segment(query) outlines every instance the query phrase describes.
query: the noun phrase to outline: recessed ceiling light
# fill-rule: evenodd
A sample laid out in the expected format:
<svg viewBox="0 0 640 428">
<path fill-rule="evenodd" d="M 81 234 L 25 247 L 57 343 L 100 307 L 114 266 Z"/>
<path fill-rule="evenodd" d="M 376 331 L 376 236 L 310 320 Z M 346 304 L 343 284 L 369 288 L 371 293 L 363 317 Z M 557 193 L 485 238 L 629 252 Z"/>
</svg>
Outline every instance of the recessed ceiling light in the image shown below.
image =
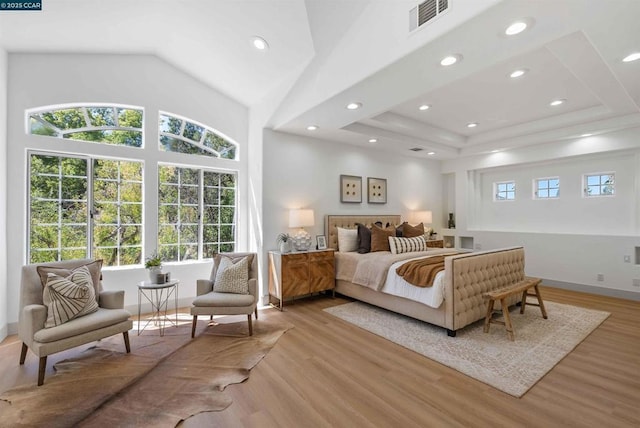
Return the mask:
<svg viewBox="0 0 640 428">
<path fill-rule="evenodd" d="M 501 151 L 499 149 L 495 149 L 490 151 L 492 152 L 490 153 L 497 153 Z"/>
<path fill-rule="evenodd" d="M 564 99 L 557 99 L 550 102 L 550 106 L 558 106 L 566 102 L 566 100 Z"/>
<path fill-rule="evenodd" d="M 508 27 L 506 28 L 505 33 L 507 35 L 514 35 L 518 34 L 522 32 L 528 27 L 528 23 L 523 20 L 521 20 L 513 23 Z"/>
<path fill-rule="evenodd" d="M 362 105 L 361 103 L 357 102 L 352 102 L 347 105 L 346 108 L 350 110 L 354 110 L 359 109 Z"/>
<path fill-rule="evenodd" d="M 528 69 L 520 69 L 516 70 L 511 73 L 510 73 L 509 77 L 513 78 L 517 78 L 522 76 L 528 72 Z"/>
<path fill-rule="evenodd" d="M 631 62 L 640 59 L 640 52 L 636 52 L 626 56 L 623 60 L 623 62 Z"/>
<path fill-rule="evenodd" d="M 270 47 L 269 46 L 266 40 L 259 36 L 251 36 L 251 41 L 254 47 L 259 50 L 266 50 Z"/>
<path fill-rule="evenodd" d="M 449 66 L 454 64 L 458 62 L 462 59 L 462 55 L 458 54 L 453 54 L 455 55 L 450 55 L 444 58 L 439 63 L 443 66 Z"/>
<path fill-rule="evenodd" d="M 472 122 L 470 123 L 468 123 L 467 126 L 469 128 L 474 128 L 478 126 L 478 123 Z"/>
<path fill-rule="evenodd" d="M 591 133 L 584 133 L 586 134 L 582 134 L 581 137 L 588 137 L 594 135 Z"/>
<path fill-rule="evenodd" d="M 422 111 L 428 110 L 430 107 L 430 105 L 424 104 L 420 106 L 419 105 L 419 110 Z"/>
<path fill-rule="evenodd" d="M 377 139 L 373 138 L 371 139 L 369 139 L 369 143 L 373 143 L 372 144 L 377 142 Z"/>
<path fill-rule="evenodd" d="M 428 152 L 427 155 L 431 156 L 435 155 L 435 152 L 431 151 L 432 152 Z"/>
<path fill-rule="evenodd" d="M 318 129 L 318 126 L 316 125 L 308 125 L 306 129 L 310 131 L 314 131 Z"/>
</svg>

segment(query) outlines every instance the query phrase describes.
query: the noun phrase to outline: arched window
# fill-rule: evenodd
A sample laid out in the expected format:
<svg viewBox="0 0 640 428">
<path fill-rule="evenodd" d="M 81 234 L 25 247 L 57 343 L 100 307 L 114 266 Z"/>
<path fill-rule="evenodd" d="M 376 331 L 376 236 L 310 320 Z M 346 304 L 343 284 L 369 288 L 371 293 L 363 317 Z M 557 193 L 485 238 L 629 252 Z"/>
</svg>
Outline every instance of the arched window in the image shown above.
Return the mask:
<svg viewBox="0 0 640 428">
<path fill-rule="evenodd" d="M 139 107 L 135 107 L 116 105 L 81 105 L 76 104 L 63 106 L 48 106 L 27 111 L 29 122 L 28 130 L 30 134 L 49 136 L 60 138 L 127 146 L 134 147 L 142 147 L 143 109 Z"/>
<path fill-rule="evenodd" d="M 237 144 L 213 129 L 192 120 L 168 113 L 164 112 L 160 112 L 159 125 L 159 141 L 161 149 L 166 151 L 201 155 L 205 156 L 236 160 L 237 158 Z"/>
</svg>

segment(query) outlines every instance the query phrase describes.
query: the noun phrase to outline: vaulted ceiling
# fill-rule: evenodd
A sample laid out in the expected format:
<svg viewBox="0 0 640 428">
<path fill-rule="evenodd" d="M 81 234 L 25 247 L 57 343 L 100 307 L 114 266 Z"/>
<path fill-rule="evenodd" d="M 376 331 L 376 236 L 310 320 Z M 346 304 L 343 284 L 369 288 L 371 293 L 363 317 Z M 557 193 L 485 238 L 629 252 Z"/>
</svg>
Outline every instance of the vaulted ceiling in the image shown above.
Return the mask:
<svg viewBox="0 0 640 428">
<path fill-rule="evenodd" d="M 409 31 L 409 12 L 419 2 L 400 0 L 123 0 L 61 0 L 43 2 L 43 12 L 4 12 L 0 14 L 0 45 L 9 52 L 152 53 L 249 107 L 273 105 L 267 126 L 285 132 L 438 159 L 449 159 L 640 126 L 640 61 L 622 62 L 627 55 L 640 51 L 640 1 L 634 0 L 448 0 L 448 9 L 416 30 Z M 528 22 L 528 29 L 510 37 L 503 30 L 517 20 Z M 266 39 L 270 49 L 257 52 L 249 41 L 254 34 Z M 457 55 L 460 61 L 446 68 L 439 63 L 446 55 Z M 509 77 L 514 70 L 527 71 L 518 78 Z M 359 109 L 347 110 L 346 104 L 359 103 Z M 565 100 L 561 105 L 550 106 L 551 100 Z M 310 124 L 319 128 L 308 132 Z"/>
</svg>

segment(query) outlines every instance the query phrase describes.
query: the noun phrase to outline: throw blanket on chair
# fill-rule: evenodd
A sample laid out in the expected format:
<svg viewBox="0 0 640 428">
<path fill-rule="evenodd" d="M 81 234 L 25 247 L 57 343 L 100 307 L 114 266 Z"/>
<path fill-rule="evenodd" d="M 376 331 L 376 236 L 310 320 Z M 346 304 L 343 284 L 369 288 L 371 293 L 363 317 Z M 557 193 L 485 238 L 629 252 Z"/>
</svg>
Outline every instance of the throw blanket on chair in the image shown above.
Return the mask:
<svg viewBox="0 0 640 428">
<path fill-rule="evenodd" d="M 434 256 L 410 261 L 405 263 L 396 269 L 396 273 L 409 283 L 415 286 L 424 288 L 432 286 L 437 273 L 444 270 L 444 257 L 459 253 L 450 253 L 452 254 Z"/>
</svg>

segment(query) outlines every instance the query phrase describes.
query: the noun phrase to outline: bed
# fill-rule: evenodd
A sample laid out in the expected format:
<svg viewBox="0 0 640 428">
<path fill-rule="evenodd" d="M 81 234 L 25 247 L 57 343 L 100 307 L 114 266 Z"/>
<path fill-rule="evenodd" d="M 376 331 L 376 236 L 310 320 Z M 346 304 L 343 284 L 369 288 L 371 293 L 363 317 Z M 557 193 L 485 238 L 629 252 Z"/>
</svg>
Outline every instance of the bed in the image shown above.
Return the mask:
<svg viewBox="0 0 640 428">
<path fill-rule="evenodd" d="M 361 254 L 351 252 L 343 253 L 336 251 L 336 292 L 349 297 L 445 328 L 449 336 L 455 336 L 457 330 L 484 318 L 486 314 L 486 303 L 483 297 L 484 292 L 504 287 L 524 279 L 524 247 L 513 247 L 488 251 L 451 254 L 452 249 L 428 249 L 425 254 L 407 254 L 403 257 L 384 251 L 375 253 Z M 368 271 L 368 267 L 376 265 L 384 265 L 387 271 L 393 274 L 397 265 L 391 266 L 405 259 L 439 254 L 444 256 L 445 269 L 436 280 L 441 282 L 439 286 L 434 282 L 432 293 L 442 293 L 442 298 L 439 303 L 437 296 L 416 296 L 396 285 L 392 290 L 388 283 L 396 281 L 388 278 L 385 271 L 385 279 L 375 278 L 380 282 L 363 286 L 362 273 Z M 325 221 L 325 231 L 329 248 L 338 248 L 338 228 L 354 229 L 358 223 L 369 225 L 379 221 L 384 225 L 389 224 L 397 225 L 401 223 L 400 215 L 327 215 Z M 511 305 L 517 303 L 517 296 L 513 296 L 507 303 Z"/>
</svg>

